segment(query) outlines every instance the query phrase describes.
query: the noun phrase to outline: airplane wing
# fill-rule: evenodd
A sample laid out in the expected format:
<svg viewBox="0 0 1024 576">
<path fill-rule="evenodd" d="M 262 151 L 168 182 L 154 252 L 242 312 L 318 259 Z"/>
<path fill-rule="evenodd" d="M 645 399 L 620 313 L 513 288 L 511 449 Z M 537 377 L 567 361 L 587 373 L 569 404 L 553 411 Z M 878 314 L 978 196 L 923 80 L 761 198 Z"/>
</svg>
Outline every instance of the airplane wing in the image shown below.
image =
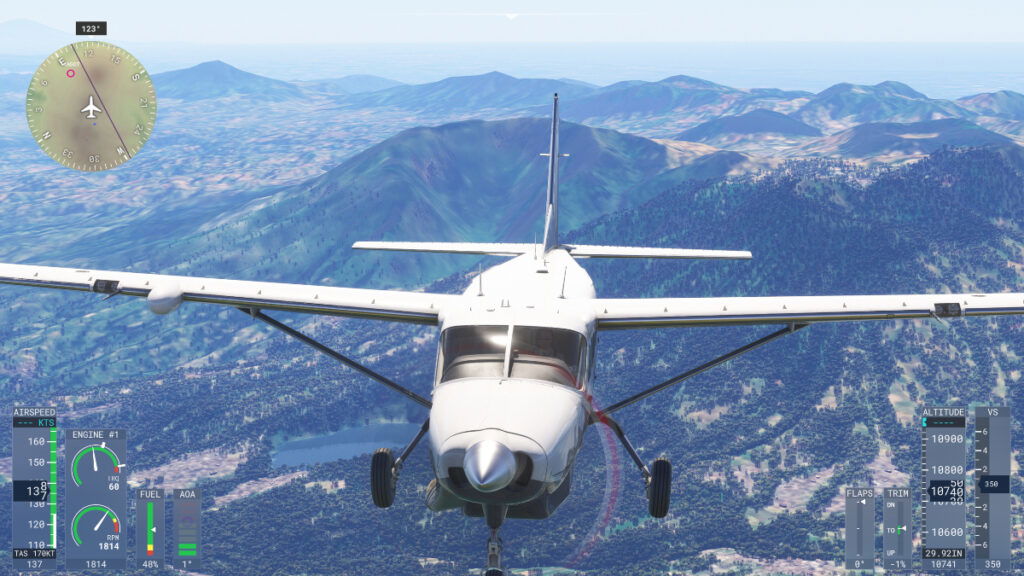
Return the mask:
<svg viewBox="0 0 1024 576">
<path fill-rule="evenodd" d="M 752 255 L 750 251 L 717 250 L 637 247 L 587 245 L 562 245 L 574 258 L 650 258 L 673 259 L 751 259 Z"/>
<path fill-rule="evenodd" d="M 0 283 L 92 292 L 103 294 L 146 297 L 151 309 L 158 314 L 170 312 L 183 301 L 211 303 L 245 308 L 270 309 L 328 315 L 368 318 L 436 325 L 440 308 L 458 296 L 415 292 L 365 289 L 164 275 L 11 264 L 0 264 Z"/>
<path fill-rule="evenodd" d="M 537 251 L 538 247 L 532 244 L 510 243 L 441 242 L 372 241 L 360 241 L 353 244 L 353 249 L 372 250 L 422 252 L 433 253 L 453 253 L 483 255 L 514 256 Z"/>
<path fill-rule="evenodd" d="M 843 321 L 1024 314 L 1024 293 L 995 293 L 991 294 L 936 294 L 764 297 L 607 299 L 594 299 L 594 309 L 599 330 L 686 326 L 810 323 Z"/>
<path fill-rule="evenodd" d="M 353 249 L 469 254 L 507 256 L 515 256 L 543 251 L 543 245 L 515 243 L 434 242 L 376 241 L 360 241 L 353 244 Z M 660 248 L 564 244 L 559 246 L 576 258 L 651 258 L 674 259 L 750 259 L 753 255 L 748 251 Z"/>
</svg>

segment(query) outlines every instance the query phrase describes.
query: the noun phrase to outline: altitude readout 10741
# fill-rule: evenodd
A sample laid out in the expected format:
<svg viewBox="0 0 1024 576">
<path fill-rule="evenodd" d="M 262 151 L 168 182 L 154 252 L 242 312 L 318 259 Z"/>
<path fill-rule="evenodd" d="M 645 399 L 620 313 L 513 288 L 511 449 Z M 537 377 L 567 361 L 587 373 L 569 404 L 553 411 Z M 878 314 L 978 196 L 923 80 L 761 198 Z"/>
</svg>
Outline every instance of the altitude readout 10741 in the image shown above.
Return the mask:
<svg viewBox="0 0 1024 576">
<path fill-rule="evenodd" d="M 966 566 L 966 540 L 967 536 L 966 517 L 966 407 L 924 407 L 921 418 L 922 434 L 922 556 L 923 568 L 928 571 L 943 570 L 963 570 Z"/>
</svg>

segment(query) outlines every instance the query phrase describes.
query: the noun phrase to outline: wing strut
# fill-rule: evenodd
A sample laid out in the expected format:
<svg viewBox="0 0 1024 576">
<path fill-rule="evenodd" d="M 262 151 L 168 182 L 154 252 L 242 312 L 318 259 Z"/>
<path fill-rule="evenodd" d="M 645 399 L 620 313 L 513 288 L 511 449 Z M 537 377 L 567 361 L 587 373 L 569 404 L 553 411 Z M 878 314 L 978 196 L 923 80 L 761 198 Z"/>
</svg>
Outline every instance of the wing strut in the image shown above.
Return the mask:
<svg viewBox="0 0 1024 576">
<path fill-rule="evenodd" d="M 730 360 L 778 338 L 805 328 L 810 324 L 799 323 L 790 325 L 714 359 L 641 392 L 612 405 L 605 409 L 595 413 L 594 420 L 601 421 L 608 414 L 640 401 L 660 391 L 679 383 L 718 365 L 722 364 Z"/>
<path fill-rule="evenodd" d="M 238 307 L 242 312 L 271 326 L 327 355 L 374 380 L 402 394 L 411 400 L 424 407 L 429 409 L 432 405 L 431 401 L 400 385 L 384 376 L 332 349 L 309 336 L 268 316 L 257 308 Z M 416 440 L 417 442 L 425 430 L 426 424 Z M 403 457 L 408 455 L 403 453 Z"/>
<path fill-rule="evenodd" d="M 616 421 L 606 414 L 602 413 L 599 418 L 600 422 L 611 428 L 616 435 L 631 458 L 640 470 L 646 482 L 650 483 L 651 475 L 650 470 L 640 457 L 631 443 L 626 436 L 624 431 L 617 421 Z"/>
</svg>

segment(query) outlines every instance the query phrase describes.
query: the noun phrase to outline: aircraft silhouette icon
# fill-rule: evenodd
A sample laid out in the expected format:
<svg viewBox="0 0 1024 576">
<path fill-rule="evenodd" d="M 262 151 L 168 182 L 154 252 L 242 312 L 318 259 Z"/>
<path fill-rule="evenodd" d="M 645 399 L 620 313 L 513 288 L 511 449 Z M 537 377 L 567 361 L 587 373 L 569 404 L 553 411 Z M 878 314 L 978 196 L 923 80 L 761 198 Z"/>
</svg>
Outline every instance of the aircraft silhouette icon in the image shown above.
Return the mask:
<svg viewBox="0 0 1024 576">
<path fill-rule="evenodd" d="M 92 119 L 96 118 L 95 113 L 101 113 L 103 112 L 99 107 L 95 106 L 93 101 L 93 97 L 91 94 L 89 97 L 89 102 L 87 106 L 83 108 L 80 112 L 88 112 L 87 118 Z"/>
</svg>

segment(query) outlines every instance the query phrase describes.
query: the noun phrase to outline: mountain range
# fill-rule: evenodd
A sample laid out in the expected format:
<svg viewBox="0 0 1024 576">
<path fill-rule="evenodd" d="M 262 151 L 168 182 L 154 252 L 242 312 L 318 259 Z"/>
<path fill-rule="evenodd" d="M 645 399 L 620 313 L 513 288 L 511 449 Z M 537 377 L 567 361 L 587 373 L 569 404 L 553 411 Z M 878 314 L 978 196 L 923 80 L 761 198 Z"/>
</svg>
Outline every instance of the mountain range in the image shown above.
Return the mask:
<svg viewBox="0 0 1024 576">
<path fill-rule="evenodd" d="M 796 118 L 803 112 L 823 109 L 845 118 L 860 105 L 862 118 L 872 118 L 905 102 L 907 115 L 918 109 L 961 111 L 976 120 L 1014 117 L 1014 93 L 971 99 L 978 111 L 929 99 L 901 83 L 890 82 L 871 87 L 840 85 L 815 95 L 766 89 L 745 91 L 686 76 L 676 76 L 660 82 L 624 82 L 602 88 L 565 80 L 524 80 L 498 73 L 350 94 L 329 93 L 244 72 L 220 61 L 154 76 L 159 96 L 170 100 L 160 113 L 169 115 L 151 144 L 162 154 L 186 153 L 200 145 L 211 159 L 233 163 L 242 158 L 245 173 L 258 172 L 293 153 L 302 158 L 343 144 L 314 119 L 328 107 L 351 111 L 341 123 L 364 122 L 380 131 L 379 141 L 304 180 L 270 186 L 235 179 L 214 197 L 192 184 L 185 195 L 169 194 L 151 185 L 155 181 L 181 182 L 174 155 L 151 162 L 153 169 L 171 173 L 150 175 L 141 186 L 132 181 L 116 183 L 112 191 L 131 188 L 148 200 L 135 208 L 128 202 L 95 202 L 90 194 L 71 196 L 100 220 L 84 228 L 68 209 L 65 216 L 39 213 L 32 191 L 54 185 L 45 172 L 18 180 L 6 208 L 18 216 L 9 228 L 7 247 L 19 246 L 29 236 L 49 239 L 7 253 L 9 258 L 80 263 L 87 266 L 213 275 L 229 273 L 255 279 L 340 283 L 364 286 L 421 286 L 474 262 L 466 257 L 353 254 L 347 247 L 355 240 L 529 240 L 540 232 L 540 184 L 545 166 L 535 155 L 546 148 L 546 119 L 464 121 L 397 131 L 408 118 L 445 118 L 467 114 L 471 104 L 499 117 L 545 110 L 552 90 L 558 90 L 567 116 L 621 99 L 621 110 L 646 110 L 651 119 L 676 105 L 698 110 L 725 109 L 739 113 L 720 115 L 668 138 L 650 140 L 639 125 L 634 135 L 564 122 L 563 148 L 573 155 L 563 164 L 564 224 L 570 228 L 640 202 L 680 182 L 709 180 L 772 168 L 788 158 L 834 157 L 871 161 L 906 161 L 949 147 L 972 146 L 1019 148 L 1013 139 L 961 118 L 907 122 L 865 122 L 829 135 Z M 309 136 L 295 132 L 258 137 L 245 110 L 280 107 L 288 112 L 273 124 L 258 114 L 251 120 L 258 131 L 293 118 L 301 129 L 316 128 Z M 6 343 L 7 348 L 46 350 L 51 334 L 30 328 Z M 242 147 L 220 143 L 228 135 L 208 117 L 222 109 L 229 114 L 232 141 L 248 142 Z M 61 367 L 88 381 L 110 375 L 64 361 Z M 135 359 L 141 372 L 157 369 L 154 358 L 171 358 L 164 352 Z M 127 350 L 140 346 L 145 334 L 114 335 Z M 223 175 L 208 167 L 185 170 L 189 178 Z M 793 109 L 789 115 L 769 108 L 746 109 L 755 101 Z M 61 362 L 62 353 L 54 351 L 34 362 Z M 158 348 L 185 352 L 179 338 Z M 189 334 L 213 334 L 198 321 Z M 127 303 L 114 318 L 123 319 L 134 313 Z M 47 254 L 47 245 L 60 248 L 59 257 Z M 265 161 L 249 161 L 257 152 Z"/>
<path fill-rule="evenodd" d="M 957 118 L 944 119 L 905 123 L 885 122 L 864 123 L 824 138 L 807 146 L 807 151 L 823 155 L 846 158 L 873 158 L 887 153 L 899 157 L 926 155 L 945 147 L 971 147 L 1000 146 L 1018 147 L 1010 138 L 990 131 L 968 121 Z"/>
<path fill-rule="evenodd" d="M 562 115 L 566 119 L 651 138 L 691 141 L 766 158 L 851 155 L 868 161 L 898 161 L 941 146 L 970 146 L 982 143 L 1024 142 L 1024 95 L 1010 91 L 975 94 L 952 101 L 930 98 L 901 82 L 889 81 L 874 85 L 838 84 L 817 93 L 771 89 L 739 89 L 680 74 L 656 82 L 625 81 L 601 87 L 568 79 L 516 78 L 496 71 L 476 76 L 454 77 L 426 84 L 408 85 L 380 77 L 360 75 L 314 81 L 287 82 L 249 73 L 218 60 L 153 76 L 158 97 L 183 101 L 175 106 L 217 106 L 222 99 L 240 121 L 266 126 L 261 114 L 267 105 L 287 106 L 280 113 L 296 118 L 307 114 L 331 117 L 329 121 L 347 124 L 371 110 L 378 130 L 386 134 L 408 126 L 410 115 L 425 124 L 438 124 L 472 117 L 493 119 L 549 115 L 551 94 L 560 94 Z M 12 112 L 29 78 L 23 74 L 0 75 L 0 93 Z M 917 129 L 915 123 L 952 119 L 967 121 L 976 126 L 969 129 L 959 122 L 928 125 L 938 136 L 912 146 L 906 142 Z M 877 124 L 907 124 L 906 128 L 869 126 Z M 857 143 L 840 147 L 837 143 L 852 139 Z M 903 137 L 879 138 L 881 133 Z"/>
<path fill-rule="evenodd" d="M 405 85 L 352 96 L 344 105 L 359 108 L 372 108 L 389 107 L 403 109 L 422 114 L 439 114 L 464 113 L 470 111 L 485 113 L 495 110 L 518 110 L 549 103 L 553 93 L 559 93 L 562 98 L 571 99 L 593 92 L 595 88 L 587 84 L 573 81 L 542 79 L 520 79 L 496 71 L 476 76 L 454 77 L 431 83 L 418 85 Z"/>
<path fill-rule="evenodd" d="M 1024 95 L 1008 90 L 965 96 L 954 101 L 931 98 L 902 83 L 891 80 L 874 85 L 837 84 L 818 93 L 762 88 L 741 90 L 682 74 L 654 82 L 624 81 L 601 87 L 569 79 L 546 79 L 516 78 L 497 71 L 474 76 L 451 77 L 433 83 L 409 85 L 376 76 L 354 75 L 340 78 L 290 83 L 248 73 L 220 61 L 212 61 L 191 68 L 153 75 L 164 95 L 174 98 L 216 98 L 234 94 L 249 94 L 272 100 L 300 95 L 298 88 L 348 96 L 343 105 L 356 108 L 401 108 L 425 114 L 501 110 L 546 115 L 551 94 L 558 92 L 566 103 L 563 114 L 567 119 L 602 124 L 618 124 L 630 119 L 642 126 L 653 119 L 675 114 L 671 124 L 695 124 L 718 117 L 737 116 L 758 110 L 778 111 L 830 134 L 866 122 L 912 122 L 952 118 L 970 119 L 980 116 L 1024 120 Z"/>
<path fill-rule="evenodd" d="M 541 119 L 515 119 L 500 121 L 471 121 L 406 130 L 349 158 L 333 169 L 308 181 L 245 195 L 179 200 L 170 211 L 155 210 L 112 221 L 100 229 L 84 231 L 60 248 L 63 262 L 88 262 L 90 266 L 213 276 L 232 275 L 249 279 L 386 287 L 420 287 L 478 261 L 475 257 L 354 252 L 349 247 L 357 240 L 430 240 L 521 241 L 541 234 L 542 188 L 546 166 L 537 151 L 546 149 L 548 121 Z M 645 138 L 565 122 L 562 131 L 563 146 L 574 151 L 562 168 L 563 225 L 572 228 L 598 216 L 645 201 L 658 190 L 643 183 L 688 164 L 671 147 Z M 191 319 L 181 336 L 154 345 L 153 353 L 134 358 L 138 371 L 150 371 L 165 363 L 189 363 L 187 340 L 219 334 L 219 346 L 229 346 L 232 339 L 223 330 L 209 330 L 217 315 Z M 106 368 L 79 364 L 75 355 L 42 344 L 56 335 L 30 329 L 5 343 L 11 349 L 19 345 L 37 350 L 40 363 L 58 362 L 84 380 L 109 378 Z M 737 166 L 734 161 L 697 162 L 694 166 L 702 178 L 720 178 Z M 149 339 L 144 331 L 119 331 L 109 336 L 122 349 L 137 349 Z M 54 317 L 68 314 L 66 295 L 43 294 L 30 307 L 37 310 L 50 301 Z M 117 308 L 110 321 L 119 322 L 138 313 L 138 302 L 125 301 Z M 0 313 L 0 324 L 12 318 L 13 310 Z M 676 180 L 688 177 L 685 170 L 673 173 Z M 122 367 L 108 363 L 107 368 L 120 371 Z M 11 255 L 24 260 L 24 252 Z"/>
<path fill-rule="evenodd" d="M 967 96 L 954 101 L 933 99 L 900 82 L 888 81 L 873 85 L 837 84 L 819 93 L 773 89 L 738 89 L 681 74 L 657 82 L 625 81 L 602 87 L 565 79 L 519 79 L 496 71 L 476 76 L 453 77 L 427 84 L 406 85 L 375 77 L 353 77 L 291 84 L 246 73 L 220 62 L 154 76 L 160 95 L 194 100 L 214 99 L 237 94 L 268 101 L 305 99 L 318 102 L 316 94 L 331 95 L 330 105 L 340 114 L 356 114 L 367 109 L 396 115 L 414 114 L 424 122 L 442 123 L 468 116 L 499 118 L 548 115 L 552 93 L 559 93 L 565 119 L 655 138 L 686 140 L 765 157 L 840 156 L 853 149 L 859 159 L 899 160 L 934 146 L 908 146 L 901 140 L 862 137 L 881 131 L 912 133 L 916 128 L 867 128 L 844 132 L 865 124 L 910 124 L 948 119 L 964 120 L 1016 142 L 1024 142 L 1024 95 L 1008 91 Z M 972 146 L 978 142 L 1005 143 L 1005 139 L 960 129 L 964 124 L 933 124 L 940 136 L 931 140 L 933 144 Z M 863 142 L 850 148 L 836 149 L 834 142 L 856 136 Z"/>
<path fill-rule="evenodd" d="M 55 168 L 21 135 L 21 110 L 0 114 L 0 145 L 10 160 L 0 171 L 4 196 L 0 249 L 6 259 L 58 265 L 341 285 L 460 291 L 491 258 L 354 252 L 353 240 L 531 240 L 539 236 L 543 198 L 551 91 L 562 97 L 562 226 L 566 242 L 753 250 L 752 262 L 583 261 L 602 297 L 1011 290 L 1022 286 L 1024 154 L 1014 131 L 1020 94 L 998 93 L 935 101 L 900 83 L 836 86 L 817 94 L 769 89 L 741 90 L 686 76 L 597 87 L 568 80 L 517 79 L 500 73 L 362 90 L 378 80 L 295 83 L 266 78 L 215 62 L 154 76 L 163 114 L 148 149 L 115 172 L 84 176 Z M 642 478 L 596 427 L 580 457 L 570 499 L 546 522 L 511 522 L 505 540 L 516 545 L 515 566 L 562 566 L 597 574 L 829 573 L 842 553 L 841 489 L 850 485 L 909 485 L 919 464 L 918 404 L 1022 404 L 1020 320 L 1001 318 L 990 322 L 960 319 L 813 326 L 620 413 L 622 421 L 645 461 L 663 455 L 676 462 L 675 494 L 669 519 L 653 523 L 646 517 Z M 269 573 L 393 573 L 464 574 L 479 563 L 482 524 L 453 513 L 425 513 L 421 493 L 429 479 L 428 458 L 416 452 L 403 470 L 396 506 L 385 512 L 372 509 L 365 479 L 369 456 L 294 469 L 273 468 L 270 456 L 283 437 L 321 434 L 378 420 L 422 421 L 425 413 L 233 310 L 197 304 L 157 318 L 136 298 L 0 287 L 0 391 L 7 402 L 58 404 L 66 427 L 123 427 L 132 431 L 132 470 L 156 470 L 179 459 L 224 460 L 223 454 L 241 454 L 238 465 L 216 478 L 195 478 L 204 489 L 204 572 L 217 576 Z M 757 328 L 602 332 L 597 351 L 597 401 L 616 400 L 765 333 Z M 283 319 L 427 395 L 431 386 L 437 335 L 430 329 L 282 314 Z M 306 546 L 301 567 L 268 540 Z M 1024 435 L 1014 435 L 1014 458 L 1020 467 Z M 0 437 L 0 467 L 9 453 L 9 438 Z"/>
<path fill-rule="evenodd" d="M 246 72 L 218 60 L 218 61 L 205 62 L 190 68 L 156 74 L 152 77 L 158 98 L 172 98 L 186 100 L 199 100 L 235 96 L 255 98 L 261 101 L 277 101 L 302 97 L 302 91 L 293 84 Z"/>
<path fill-rule="evenodd" d="M 676 463 L 676 485 L 685 489 L 666 522 L 646 522 L 642 479 L 631 467 L 622 471 L 607 502 L 601 439 L 590 434 L 575 475 L 572 498 L 546 522 L 513 523 L 504 537 L 522 550 L 517 566 L 571 566 L 593 574 L 654 573 L 679 564 L 695 572 L 742 562 L 785 562 L 806 574 L 829 568 L 842 551 L 834 502 L 844 485 L 904 483 L 917 465 L 920 434 L 913 421 L 915 403 L 1019 403 L 1024 397 L 1015 382 L 1024 364 L 1013 348 L 1021 323 L 1008 317 L 990 323 L 965 320 L 818 326 L 764 348 L 620 414 L 642 458 L 666 455 Z M 666 147 L 641 138 L 566 123 L 566 142 L 581 151 L 577 169 L 566 177 L 565 209 L 582 204 L 587 211 L 566 224 L 568 242 L 752 249 L 752 262 L 583 261 L 603 296 L 689 296 L 1006 289 L 1021 284 L 1020 188 L 1024 185 L 1024 156 L 1017 147 L 938 151 L 910 165 L 868 168 L 840 160 L 800 160 L 744 177 L 695 179 L 679 174 Z M 99 301 L 94 295 L 57 294 L 7 287 L 0 325 L 8 328 L 5 385 L 27 399 L 51 399 L 75 386 L 68 422 L 78 426 L 123 425 L 145 445 L 132 462 L 142 470 L 207 450 L 244 451 L 246 460 L 232 475 L 202 482 L 210 498 L 295 471 L 270 467 L 271 435 L 322 433 L 358 417 L 423 418 L 405 403 L 259 327 L 243 314 L 210 306 L 186 306 L 170 317 L 154 318 L 138 300 Z M 82 242 L 81 251 L 107 261 L 127 260 L 149 268 L 247 277 L 372 284 L 409 255 L 382 258 L 344 253 L 350 235 L 367 233 L 398 239 L 427 232 L 440 213 L 453 225 L 451 237 L 474 240 L 489 226 L 506 235 L 517 225 L 511 214 L 540 223 L 528 199 L 540 197 L 538 159 L 523 150 L 546 137 L 544 120 L 522 119 L 411 129 L 359 154 L 324 176 L 195 220 L 185 230 L 160 228 L 157 218 L 126 223 Z M 262 570 L 294 571 L 276 550 L 258 544 L 262 534 L 288 541 L 303 539 L 319 549 L 302 570 L 325 575 L 344 565 L 375 572 L 396 565 L 415 572 L 419 557 L 455 563 L 435 573 L 462 574 L 479 561 L 479 526 L 455 513 L 423 515 L 421 489 L 430 478 L 425 456 L 418 452 L 404 469 L 397 506 L 385 513 L 372 510 L 365 483 L 366 457 L 301 468 L 308 475 L 204 511 L 212 575 L 235 576 Z M 756 328 L 605 332 L 598 346 L 598 401 L 612 401 L 764 333 Z M 392 328 L 369 322 L 331 322 L 293 316 L 288 319 L 409 385 L 427 390 L 433 357 L 429 330 Z M 432 267 L 424 276 L 453 272 L 429 288 L 460 290 L 476 266 L 466 261 Z M 610 509 L 611 521 L 581 560 L 568 558 L 602 509 Z M 732 165 L 724 150 L 700 159 Z M 642 571 L 637 569 L 636 549 L 645 549 Z M 83 366 L 96 377 L 92 384 L 77 371 Z M 589 208 L 586 203 L 611 199 L 612 205 Z M 450 187 L 455 200 L 445 203 L 440 194 Z M 350 263 L 368 257 L 364 270 Z M 376 538 L 390 527 L 395 538 Z"/>
<path fill-rule="evenodd" d="M 970 112 L 949 101 L 931 99 L 900 82 L 889 81 L 870 86 L 843 83 L 835 85 L 815 95 L 793 113 L 795 118 L 831 133 L 867 122 L 914 122 L 947 118 L 960 118 L 973 116 Z"/>
<path fill-rule="evenodd" d="M 1006 118 L 1013 120 L 1024 121 L 1024 94 L 1006 90 L 984 93 L 963 97 L 956 100 L 958 105 L 979 115 Z"/>
<path fill-rule="evenodd" d="M 674 137 L 677 140 L 699 142 L 721 148 L 733 150 L 764 147 L 782 140 L 806 140 L 822 136 L 821 131 L 790 116 L 765 109 L 757 109 L 752 111 L 732 116 L 726 116 L 710 120 L 687 130 Z"/>
</svg>

